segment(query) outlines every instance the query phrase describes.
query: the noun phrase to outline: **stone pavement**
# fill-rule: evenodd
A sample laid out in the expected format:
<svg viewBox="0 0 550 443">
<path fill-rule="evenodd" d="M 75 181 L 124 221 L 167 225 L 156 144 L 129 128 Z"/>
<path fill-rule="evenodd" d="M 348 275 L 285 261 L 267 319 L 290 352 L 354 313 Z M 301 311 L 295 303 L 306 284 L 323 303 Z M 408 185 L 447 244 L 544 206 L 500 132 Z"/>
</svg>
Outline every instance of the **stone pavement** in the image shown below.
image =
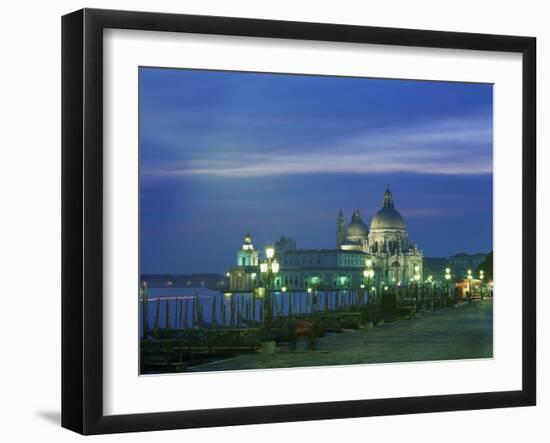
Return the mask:
<svg viewBox="0 0 550 443">
<path fill-rule="evenodd" d="M 491 358 L 493 354 L 493 300 L 484 300 L 461 305 L 456 308 L 426 313 L 412 319 L 383 324 L 373 328 L 347 332 L 318 338 L 316 351 L 306 351 L 290 352 L 282 348 L 276 354 L 268 355 L 259 353 L 242 355 L 237 357 L 190 368 L 191 371 L 211 371 L 336 365 L 349 364 L 379 363 L 484 358 Z"/>
</svg>

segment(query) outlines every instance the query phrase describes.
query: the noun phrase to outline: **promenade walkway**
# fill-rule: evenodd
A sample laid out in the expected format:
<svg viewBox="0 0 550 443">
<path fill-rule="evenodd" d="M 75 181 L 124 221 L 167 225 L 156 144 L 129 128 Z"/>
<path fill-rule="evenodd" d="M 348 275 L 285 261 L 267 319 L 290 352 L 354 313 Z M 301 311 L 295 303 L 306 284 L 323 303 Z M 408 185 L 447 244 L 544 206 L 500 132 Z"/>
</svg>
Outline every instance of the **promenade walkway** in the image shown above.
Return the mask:
<svg viewBox="0 0 550 443">
<path fill-rule="evenodd" d="M 233 358 L 189 368 L 192 371 L 211 371 L 295 367 L 330 365 L 376 363 L 445 360 L 458 359 L 491 358 L 493 353 L 493 300 L 484 300 L 461 305 L 456 308 L 426 313 L 412 319 L 383 324 L 370 329 L 359 330 L 318 338 L 315 351 L 301 351 L 299 345 L 298 352 L 290 352 L 283 349 L 272 355 L 267 355 L 259 353 L 243 355 Z"/>
</svg>

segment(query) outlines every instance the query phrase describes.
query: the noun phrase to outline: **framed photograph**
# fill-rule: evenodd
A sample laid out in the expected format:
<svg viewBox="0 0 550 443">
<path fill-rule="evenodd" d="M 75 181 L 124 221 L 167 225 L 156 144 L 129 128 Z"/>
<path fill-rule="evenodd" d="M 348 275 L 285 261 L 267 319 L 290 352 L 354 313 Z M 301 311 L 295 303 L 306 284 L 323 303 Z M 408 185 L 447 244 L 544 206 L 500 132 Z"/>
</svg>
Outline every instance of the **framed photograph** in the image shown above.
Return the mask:
<svg viewBox="0 0 550 443">
<path fill-rule="evenodd" d="M 62 17 L 63 292 L 62 297 L 62 426 L 83 434 L 93 434 L 535 405 L 536 399 L 535 278 L 536 242 L 535 74 L 535 38 L 236 18 L 84 9 Z"/>
</svg>

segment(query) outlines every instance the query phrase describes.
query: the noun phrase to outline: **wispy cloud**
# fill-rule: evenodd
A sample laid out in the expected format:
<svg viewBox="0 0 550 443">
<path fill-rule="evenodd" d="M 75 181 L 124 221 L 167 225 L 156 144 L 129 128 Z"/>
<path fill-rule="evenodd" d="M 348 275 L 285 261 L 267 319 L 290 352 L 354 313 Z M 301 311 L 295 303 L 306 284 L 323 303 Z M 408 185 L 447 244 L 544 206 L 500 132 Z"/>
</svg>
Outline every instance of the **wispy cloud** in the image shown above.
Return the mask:
<svg viewBox="0 0 550 443">
<path fill-rule="evenodd" d="M 401 213 L 406 215 L 407 218 L 416 217 L 422 218 L 429 217 L 435 217 L 455 215 L 463 213 L 463 210 L 460 208 L 439 208 L 417 207 L 399 207 Z"/>
<path fill-rule="evenodd" d="M 408 173 L 454 175 L 492 174 L 492 125 L 489 114 L 465 118 L 454 118 L 408 126 L 381 128 L 377 130 L 339 138 L 321 143 L 297 146 L 292 150 L 270 149 L 263 140 L 256 151 L 248 147 L 244 152 L 229 140 L 224 140 L 227 147 L 223 155 L 217 155 L 207 148 L 208 155 L 201 157 L 200 152 L 184 161 L 166 166 L 158 165 L 153 168 L 144 170 L 143 174 L 162 177 L 209 176 L 243 178 L 250 177 L 329 173 L 366 174 Z"/>
</svg>

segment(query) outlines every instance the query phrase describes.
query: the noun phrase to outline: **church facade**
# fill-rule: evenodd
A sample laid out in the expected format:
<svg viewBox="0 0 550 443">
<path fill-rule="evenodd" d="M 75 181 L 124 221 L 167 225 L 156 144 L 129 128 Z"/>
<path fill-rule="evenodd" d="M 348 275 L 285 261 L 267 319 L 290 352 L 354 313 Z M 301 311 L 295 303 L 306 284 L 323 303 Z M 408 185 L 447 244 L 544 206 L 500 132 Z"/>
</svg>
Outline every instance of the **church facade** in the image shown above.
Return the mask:
<svg viewBox="0 0 550 443">
<path fill-rule="evenodd" d="M 354 210 L 350 222 L 346 224 L 344 213 L 340 210 L 336 223 L 336 244 L 334 249 L 299 249 L 292 238 L 284 236 L 275 244 L 275 258 L 279 263 L 280 269 L 274 281 L 275 289 L 307 290 L 307 288 L 332 289 L 358 288 L 367 283 L 375 287 L 383 285 L 407 285 L 422 279 L 422 251 L 409 240 L 405 220 L 395 208 L 391 191 L 387 188 L 383 197 L 381 208 L 371 219 L 370 228 L 363 222 L 359 210 Z M 228 286 L 230 291 L 249 291 L 261 285 L 258 251 L 254 250 L 251 236 L 247 233 L 241 248 L 237 252 L 237 265 L 232 267 L 228 275 Z M 375 271 L 373 278 L 365 277 L 365 270 Z"/>
</svg>

